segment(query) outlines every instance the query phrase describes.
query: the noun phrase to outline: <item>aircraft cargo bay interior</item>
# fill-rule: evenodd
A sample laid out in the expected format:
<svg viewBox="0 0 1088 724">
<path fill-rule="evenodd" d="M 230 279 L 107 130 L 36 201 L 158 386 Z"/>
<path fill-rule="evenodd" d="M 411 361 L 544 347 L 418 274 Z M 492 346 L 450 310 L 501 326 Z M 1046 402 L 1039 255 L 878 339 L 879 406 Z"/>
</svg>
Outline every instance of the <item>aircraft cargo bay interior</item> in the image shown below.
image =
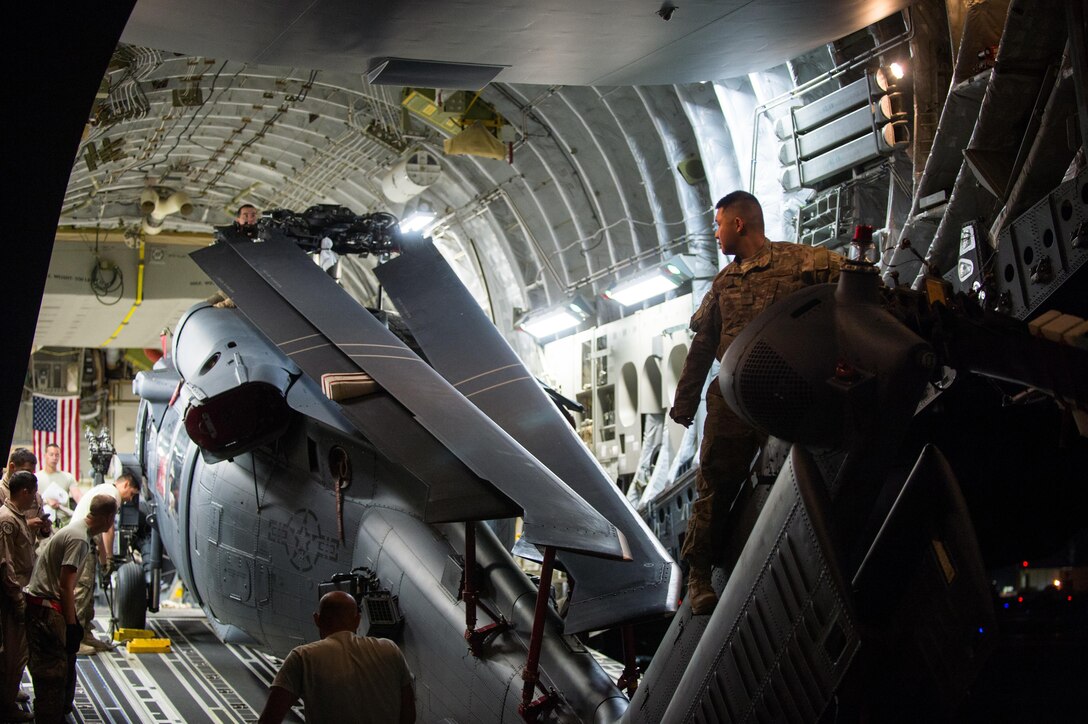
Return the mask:
<svg viewBox="0 0 1088 724">
<path fill-rule="evenodd" d="M 1084 716 L 1088 626 L 1088 10 L 1086 0 L 841 0 L 480 3 L 468 0 L 376 4 L 126 0 L 106 6 L 25 8 L 14 27 L 21 103 L 10 113 L 7 302 L 0 436 L 7 444 L 0 498 L 0 722 L 775 722 L 1060 721 Z"/>
</svg>

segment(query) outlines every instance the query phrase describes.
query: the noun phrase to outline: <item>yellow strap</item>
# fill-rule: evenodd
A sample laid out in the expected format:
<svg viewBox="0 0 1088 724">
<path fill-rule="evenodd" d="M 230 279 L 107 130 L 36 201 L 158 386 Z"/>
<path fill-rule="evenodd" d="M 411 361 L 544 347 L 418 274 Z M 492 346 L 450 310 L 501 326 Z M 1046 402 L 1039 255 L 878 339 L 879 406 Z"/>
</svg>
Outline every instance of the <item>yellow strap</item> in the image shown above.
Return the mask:
<svg viewBox="0 0 1088 724">
<path fill-rule="evenodd" d="M 145 242 L 141 240 L 138 247 L 139 257 L 137 275 L 137 286 L 136 295 L 133 303 L 122 321 L 112 335 L 99 346 L 105 347 L 115 340 L 129 322 L 136 310 L 142 304 L 143 292 Z"/>
</svg>

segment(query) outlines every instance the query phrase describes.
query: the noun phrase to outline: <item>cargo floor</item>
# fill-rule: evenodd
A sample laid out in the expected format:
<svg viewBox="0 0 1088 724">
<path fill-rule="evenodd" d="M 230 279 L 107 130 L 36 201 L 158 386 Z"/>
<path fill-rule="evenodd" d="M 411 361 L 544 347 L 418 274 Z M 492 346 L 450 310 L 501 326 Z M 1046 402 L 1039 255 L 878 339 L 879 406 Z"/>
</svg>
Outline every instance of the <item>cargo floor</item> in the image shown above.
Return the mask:
<svg viewBox="0 0 1088 724">
<path fill-rule="evenodd" d="M 165 724 L 180 723 L 195 724 L 257 721 L 279 661 L 245 646 L 225 644 L 219 642 L 199 609 L 166 609 L 148 617 L 148 626 L 157 636 L 171 639 L 171 652 L 163 654 L 130 654 L 122 647 L 77 660 L 78 681 L 73 714 L 69 721 L 95 723 L 123 722 Z M 108 620 L 96 619 L 96 635 L 103 639 Z M 304 720 L 299 706 L 285 721 L 299 722 Z M 29 674 L 24 674 L 23 690 L 34 696 Z"/>
</svg>

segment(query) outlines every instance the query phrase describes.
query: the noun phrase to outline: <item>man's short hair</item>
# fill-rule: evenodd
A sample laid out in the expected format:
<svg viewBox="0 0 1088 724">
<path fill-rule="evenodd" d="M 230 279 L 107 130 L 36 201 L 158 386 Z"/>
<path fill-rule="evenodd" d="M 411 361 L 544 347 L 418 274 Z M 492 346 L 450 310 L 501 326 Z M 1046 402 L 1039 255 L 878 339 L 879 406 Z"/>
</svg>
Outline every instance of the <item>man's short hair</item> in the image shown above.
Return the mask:
<svg viewBox="0 0 1088 724">
<path fill-rule="evenodd" d="M 29 449 L 20 447 L 15 449 L 10 455 L 9 462 L 19 468 L 31 467 L 37 465 L 37 459 L 33 452 Z"/>
<path fill-rule="evenodd" d="M 35 475 L 27 471 L 21 471 L 13 474 L 9 481 L 9 490 L 11 495 L 18 494 L 24 490 L 37 488 L 37 479 Z"/>
<path fill-rule="evenodd" d="M 738 190 L 726 195 L 719 200 L 714 208 L 725 210 L 733 209 L 735 213 L 743 219 L 754 228 L 762 229 L 764 224 L 763 213 L 761 205 L 755 196 L 747 192 Z"/>
<path fill-rule="evenodd" d="M 738 190 L 730 193 L 720 199 L 715 206 L 716 209 L 727 209 L 733 205 L 742 204 L 748 208 L 754 208 L 759 210 L 760 216 L 762 213 L 762 208 L 757 198 L 753 195 L 742 190 Z"/>
<path fill-rule="evenodd" d="M 116 514 L 117 508 L 117 500 L 111 495 L 96 495 L 92 500 L 89 509 L 89 513 L 96 517 L 111 517 Z"/>
<path fill-rule="evenodd" d="M 128 472 L 123 472 L 117 477 L 115 482 L 127 481 L 128 485 L 139 492 L 140 489 L 140 481 L 132 474 Z"/>
<path fill-rule="evenodd" d="M 256 212 L 256 206 L 247 203 L 240 206 L 236 212 L 235 217 L 241 216 L 242 211 L 248 208 L 253 208 Z"/>
<path fill-rule="evenodd" d="M 54 442 L 51 442 L 46 444 L 45 449 L 56 448 L 60 450 L 60 445 Z"/>
</svg>

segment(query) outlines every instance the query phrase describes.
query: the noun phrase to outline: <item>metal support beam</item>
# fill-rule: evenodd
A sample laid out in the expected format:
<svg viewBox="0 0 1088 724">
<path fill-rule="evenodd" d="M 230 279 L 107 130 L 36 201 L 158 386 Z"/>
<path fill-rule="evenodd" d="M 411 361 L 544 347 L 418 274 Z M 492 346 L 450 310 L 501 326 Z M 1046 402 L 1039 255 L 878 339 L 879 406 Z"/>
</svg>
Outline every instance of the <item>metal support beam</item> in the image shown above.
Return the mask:
<svg viewBox="0 0 1088 724">
<path fill-rule="evenodd" d="M 634 628 L 632 624 L 626 624 L 621 627 L 623 643 L 624 661 L 625 667 L 616 684 L 621 690 L 625 690 L 629 698 L 633 697 L 638 687 L 640 672 L 636 663 Z"/>
<path fill-rule="evenodd" d="M 539 680 L 539 661 L 554 566 L 555 548 L 547 545 L 544 551 L 538 591 L 526 667 L 522 675 L 523 683 L 522 701 L 518 711 L 526 722 L 536 722 L 539 717 L 553 707 L 557 700 L 555 693 L 550 691 L 534 701 L 533 696 Z"/>
<path fill-rule="evenodd" d="M 461 596 L 466 608 L 466 629 L 464 635 L 473 656 L 479 658 L 486 643 L 493 637 L 511 628 L 511 624 L 501 616 L 497 617 L 479 603 L 476 585 L 476 539 L 475 522 L 469 520 L 465 525 L 465 545 L 464 568 Z M 479 629 L 476 628 L 477 618 L 476 611 L 478 604 L 496 621 Z"/>
<path fill-rule="evenodd" d="M 465 524 L 465 548 L 462 590 L 462 598 L 465 604 L 466 626 L 465 637 L 474 656 L 480 655 L 473 643 L 473 639 L 477 620 L 476 615 L 476 601 L 477 595 L 475 583 L 475 523 L 468 520 Z"/>
</svg>

